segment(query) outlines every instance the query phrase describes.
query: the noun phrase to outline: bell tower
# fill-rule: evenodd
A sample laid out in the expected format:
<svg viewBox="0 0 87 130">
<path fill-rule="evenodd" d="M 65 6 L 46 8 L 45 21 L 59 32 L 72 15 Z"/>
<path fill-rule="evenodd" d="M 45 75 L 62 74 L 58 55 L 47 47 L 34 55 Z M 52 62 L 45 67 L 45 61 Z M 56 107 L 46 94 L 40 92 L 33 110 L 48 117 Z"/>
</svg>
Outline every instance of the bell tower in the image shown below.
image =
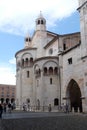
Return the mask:
<svg viewBox="0 0 87 130">
<path fill-rule="evenodd" d="M 40 10 L 40 13 L 37 19 L 36 20 L 36 31 L 45 31 L 46 29 L 46 21 L 41 12 Z"/>
<path fill-rule="evenodd" d="M 81 38 L 81 45 L 82 53 L 82 57 L 83 57 L 87 56 L 87 0 L 78 0 L 79 2 L 79 8 L 77 10 L 79 11 L 80 15 L 80 24 Z"/>
<path fill-rule="evenodd" d="M 29 48 L 31 44 L 31 38 L 28 33 L 25 38 L 25 48 Z"/>
</svg>

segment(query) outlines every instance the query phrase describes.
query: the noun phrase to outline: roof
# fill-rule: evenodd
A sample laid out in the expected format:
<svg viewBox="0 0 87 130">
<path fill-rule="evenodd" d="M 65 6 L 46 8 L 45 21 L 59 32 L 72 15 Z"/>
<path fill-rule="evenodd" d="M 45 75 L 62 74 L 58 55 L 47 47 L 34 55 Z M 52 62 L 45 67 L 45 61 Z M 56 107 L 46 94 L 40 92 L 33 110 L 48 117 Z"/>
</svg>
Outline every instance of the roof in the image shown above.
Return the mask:
<svg viewBox="0 0 87 130">
<path fill-rule="evenodd" d="M 58 56 L 44 56 L 46 57 L 41 57 L 36 59 L 34 62 L 34 63 L 41 60 L 48 59 L 58 59 Z"/>
<path fill-rule="evenodd" d="M 45 47 L 44 45 L 44 49 L 48 48 L 50 45 L 58 39 L 58 35 L 56 36 L 47 44 L 46 45 Z"/>
<path fill-rule="evenodd" d="M 36 50 L 38 48 L 25 48 L 23 49 L 18 51 L 15 55 L 15 58 L 17 54 L 24 51 L 31 50 Z"/>
<path fill-rule="evenodd" d="M 63 55 L 71 51 L 81 45 L 81 43 L 79 43 L 71 48 L 69 48 L 69 49 L 64 51 L 59 54 L 59 55 Z"/>
<path fill-rule="evenodd" d="M 86 0 L 79 8 L 76 9 L 79 10 L 87 3 L 87 2 Z"/>
</svg>

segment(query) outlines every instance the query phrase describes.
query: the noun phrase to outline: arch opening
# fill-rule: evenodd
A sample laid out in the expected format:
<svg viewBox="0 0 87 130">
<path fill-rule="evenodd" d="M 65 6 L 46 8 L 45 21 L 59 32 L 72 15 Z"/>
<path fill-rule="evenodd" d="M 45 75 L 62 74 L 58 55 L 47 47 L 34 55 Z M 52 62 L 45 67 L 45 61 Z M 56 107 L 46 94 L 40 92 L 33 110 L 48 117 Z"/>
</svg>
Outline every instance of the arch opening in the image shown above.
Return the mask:
<svg viewBox="0 0 87 130">
<path fill-rule="evenodd" d="M 68 98 L 67 102 L 69 103 L 71 111 L 72 111 L 73 108 L 74 110 L 74 112 L 78 112 L 78 109 L 81 113 L 82 111 L 82 105 L 81 92 L 79 87 L 75 80 L 72 79 L 69 83 L 67 90 L 67 98 L 68 96 L 67 100 Z"/>
</svg>

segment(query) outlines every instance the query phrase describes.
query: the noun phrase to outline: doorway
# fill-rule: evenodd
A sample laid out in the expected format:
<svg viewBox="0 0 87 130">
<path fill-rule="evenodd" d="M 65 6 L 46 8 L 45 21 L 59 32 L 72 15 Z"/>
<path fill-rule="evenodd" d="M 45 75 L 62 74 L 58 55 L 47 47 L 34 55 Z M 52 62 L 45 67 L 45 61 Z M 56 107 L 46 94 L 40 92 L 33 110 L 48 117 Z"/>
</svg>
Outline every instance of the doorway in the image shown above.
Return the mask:
<svg viewBox="0 0 87 130">
<path fill-rule="evenodd" d="M 81 113 L 82 111 L 82 105 L 81 92 L 79 87 L 76 81 L 72 79 L 69 83 L 67 90 L 67 95 L 69 98 L 69 102 L 71 110 L 71 112 L 74 107 L 74 112 L 78 112 L 78 109 Z"/>
</svg>

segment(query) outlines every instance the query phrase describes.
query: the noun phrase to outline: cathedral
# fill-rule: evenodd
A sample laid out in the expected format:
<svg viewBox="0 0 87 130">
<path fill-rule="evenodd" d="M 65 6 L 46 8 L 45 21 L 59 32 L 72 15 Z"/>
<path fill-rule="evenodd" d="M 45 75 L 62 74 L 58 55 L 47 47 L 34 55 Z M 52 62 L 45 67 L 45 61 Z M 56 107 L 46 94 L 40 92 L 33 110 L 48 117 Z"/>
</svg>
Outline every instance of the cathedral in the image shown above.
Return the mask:
<svg viewBox="0 0 87 130">
<path fill-rule="evenodd" d="M 46 20 L 43 16 L 41 12 L 35 21 L 35 26 L 36 24 L 35 30 L 31 38 L 28 34 L 25 38 L 25 42 L 24 47 L 23 49 L 18 51 L 15 55 L 16 59 L 16 104 L 21 107 L 23 103 L 29 103 L 33 110 L 47 111 L 48 106 L 51 105 L 52 109 L 53 110 L 57 110 L 60 105 L 68 103 L 71 111 L 74 110 L 75 112 L 80 111 L 78 112 L 83 112 L 87 111 L 87 1 L 85 0 L 78 0 L 79 4 L 78 11 L 80 14 L 80 26 L 81 32 L 77 32 L 68 34 L 60 35 L 53 32 L 48 31 L 46 28 Z"/>
</svg>

